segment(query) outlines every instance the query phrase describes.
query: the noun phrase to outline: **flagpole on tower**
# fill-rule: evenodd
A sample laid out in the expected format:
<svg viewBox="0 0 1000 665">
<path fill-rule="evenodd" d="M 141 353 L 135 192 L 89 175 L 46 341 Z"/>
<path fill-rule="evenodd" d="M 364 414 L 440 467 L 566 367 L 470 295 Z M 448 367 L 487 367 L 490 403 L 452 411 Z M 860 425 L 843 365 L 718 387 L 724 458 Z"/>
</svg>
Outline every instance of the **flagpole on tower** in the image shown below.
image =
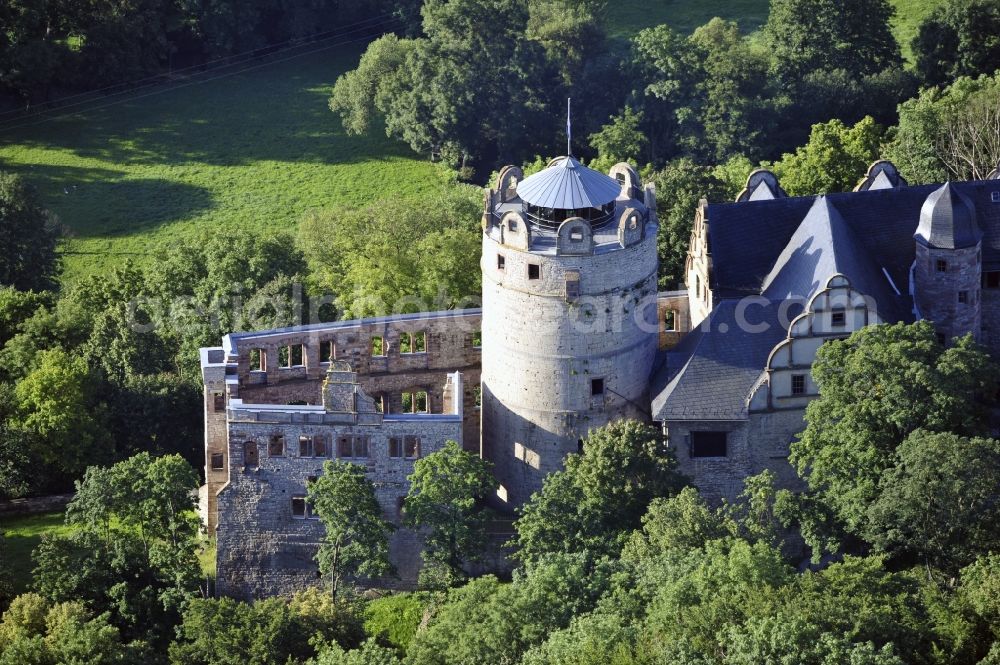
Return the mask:
<svg viewBox="0 0 1000 665">
<path fill-rule="evenodd" d="M 572 156 L 571 141 L 571 98 L 567 98 L 567 156 Z"/>
</svg>

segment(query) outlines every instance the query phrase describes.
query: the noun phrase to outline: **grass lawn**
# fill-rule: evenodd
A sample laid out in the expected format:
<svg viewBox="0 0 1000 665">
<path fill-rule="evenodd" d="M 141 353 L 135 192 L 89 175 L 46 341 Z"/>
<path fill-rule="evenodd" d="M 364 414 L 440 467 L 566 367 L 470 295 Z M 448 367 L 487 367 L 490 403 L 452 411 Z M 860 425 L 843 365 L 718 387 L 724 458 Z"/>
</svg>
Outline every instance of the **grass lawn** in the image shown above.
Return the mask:
<svg viewBox="0 0 1000 665">
<path fill-rule="evenodd" d="M 97 102 L 91 110 L 16 127 L 0 126 L 0 168 L 23 174 L 39 188 L 44 202 L 69 229 L 70 238 L 64 242 L 65 280 L 72 281 L 89 272 L 104 271 L 129 257 L 141 264 L 151 262 L 182 240 L 206 231 L 227 232 L 238 228 L 294 230 L 303 213 L 312 208 L 362 205 L 380 198 L 415 196 L 443 186 L 441 172 L 425 158 L 377 131 L 368 136 L 348 137 L 327 105 L 329 91 L 338 74 L 356 65 L 360 46 L 347 45 L 284 61 L 267 64 L 246 72 L 180 87 L 143 91 L 119 103 Z M 731 0 L 711 3 L 700 0 L 630 0 L 610 6 L 606 13 L 612 34 L 624 39 L 642 28 L 665 22 L 687 32 L 717 15 L 738 21 L 745 30 L 757 29 L 766 19 L 769 0 Z M 906 49 L 922 18 L 942 0 L 892 0 L 899 10 L 895 28 Z"/>
<path fill-rule="evenodd" d="M 338 74 L 356 65 L 360 50 L 355 44 L 264 66 L 246 73 L 176 89 L 157 89 L 157 93 L 66 118 L 0 131 L 0 168 L 21 173 L 38 187 L 46 204 L 73 233 L 64 248 L 67 281 L 117 265 L 127 256 L 141 263 L 153 261 L 178 241 L 206 230 L 260 229 L 294 229 L 305 211 L 312 208 L 363 205 L 378 198 L 410 196 L 442 186 L 440 171 L 425 158 L 378 132 L 362 137 L 346 137 L 338 119 L 327 107 L 328 94 Z"/>
<path fill-rule="evenodd" d="M 76 528 L 63 524 L 64 512 L 58 511 L 32 515 L 11 517 L 0 520 L 0 530 L 5 535 L 6 554 L 15 593 L 21 593 L 28 587 L 34 565 L 31 557 L 32 551 L 39 543 L 43 534 L 56 535 L 70 535 Z"/>
<path fill-rule="evenodd" d="M 644 28 L 666 23 L 684 33 L 690 32 L 716 16 L 737 21 L 743 30 L 748 32 L 759 28 L 767 20 L 769 0 L 726 0 L 722 2 L 708 2 L 704 0 L 626 0 L 622 2 L 610 2 L 606 11 L 611 35 L 627 38 Z"/>
<path fill-rule="evenodd" d="M 896 15 L 893 20 L 893 31 L 902 49 L 904 57 L 912 63 L 912 52 L 910 46 L 913 39 L 918 34 L 920 23 L 937 7 L 945 4 L 946 0 L 889 0 L 896 10 Z"/>
</svg>

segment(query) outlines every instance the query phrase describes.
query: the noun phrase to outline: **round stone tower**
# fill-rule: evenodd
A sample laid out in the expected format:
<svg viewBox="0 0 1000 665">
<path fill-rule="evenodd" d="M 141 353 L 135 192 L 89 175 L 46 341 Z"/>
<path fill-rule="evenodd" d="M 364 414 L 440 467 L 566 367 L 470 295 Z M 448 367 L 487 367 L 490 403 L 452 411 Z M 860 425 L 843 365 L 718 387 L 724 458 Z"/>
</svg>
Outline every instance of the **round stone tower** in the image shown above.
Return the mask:
<svg viewBox="0 0 1000 665">
<path fill-rule="evenodd" d="M 981 330 L 981 244 L 983 233 L 977 221 L 975 207 L 972 201 L 951 184 L 947 183 L 929 195 L 922 207 L 919 225 L 914 236 L 916 243 L 916 256 L 913 271 L 913 295 L 918 314 L 933 323 L 943 343 L 971 332 L 978 340 Z"/>
<path fill-rule="evenodd" d="M 657 346 L 657 222 L 653 189 L 643 187 L 634 168 L 618 163 L 607 176 L 584 166 L 571 156 L 554 159 L 547 169 L 526 179 L 516 166 L 502 169 L 496 187 L 487 194 L 483 223 L 482 414 L 482 455 L 494 462 L 500 500 L 510 509 L 525 502 L 550 472 L 560 469 L 566 454 L 579 452 L 589 430 L 622 418 L 649 419 L 647 386 Z"/>
</svg>

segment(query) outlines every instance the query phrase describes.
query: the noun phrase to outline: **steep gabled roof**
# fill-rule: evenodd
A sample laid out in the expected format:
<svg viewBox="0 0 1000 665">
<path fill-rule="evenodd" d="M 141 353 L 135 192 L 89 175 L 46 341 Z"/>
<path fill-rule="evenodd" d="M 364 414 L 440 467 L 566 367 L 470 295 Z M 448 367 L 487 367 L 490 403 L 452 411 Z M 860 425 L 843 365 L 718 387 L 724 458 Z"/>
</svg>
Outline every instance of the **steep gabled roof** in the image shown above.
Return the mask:
<svg viewBox="0 0 1000 665">
<path fill-rule="evenodd" d="M 875 261 L 856 233 L 844 219 L 828 197 L 817 197 L 808 213 L 795 231 L 762 284 L 762 295 L 770 300 L 783 300 L 789 298 L 808 299 L 824 288 L 831 276 L 842 274 L 847 276 L 855 289 L 875 300 L 876 307 L 883 319 L 894 321 L 908 318 L 909 307 L 903 296 L 896 292 L 887 275 Z"/>
<path fill-rule="evenodd" d="M 781 253 L 814 204 L 816 197 L 794 197 L 736 203 L 709 204 L 706 217 L 709 225 L 709 243 L 713 259 L 712 286 L 716 296 L 721 298 L 758 293 Z M 920 213 L 925 201 L 941 185 L 926 185 L 833 194 L 826 197 L 839 212 L 876 265 L 885 268 L 901 291 L 906 291 L 909 269 L 915 257 L 914 233 L 920 221 Z M 984 270 L 1000 270 L 1000 204 L 992 201 L 993 192 L 1000 194 L 1000 180 L 952 183 L 954 189 L 968 197 L 975 207 L 978 224 L 984 233 L 983 244 Z"/>
</svg>

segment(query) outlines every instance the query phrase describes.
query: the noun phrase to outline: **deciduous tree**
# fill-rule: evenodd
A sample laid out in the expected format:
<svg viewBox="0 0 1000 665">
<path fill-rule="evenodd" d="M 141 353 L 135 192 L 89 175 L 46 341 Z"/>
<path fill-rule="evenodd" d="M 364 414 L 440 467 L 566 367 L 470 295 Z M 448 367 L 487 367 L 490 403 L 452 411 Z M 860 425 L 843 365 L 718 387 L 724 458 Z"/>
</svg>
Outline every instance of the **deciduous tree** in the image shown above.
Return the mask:
<svg viewBox="0 0 1000 665">
<path fill-rule="evenodd" d="M 325 527 L 324 540 L 316 556 L 322 574 L 328 577 L 335 601 L 342 581 L 356 576 L 377 577 L 394 571 L 389 559 L 388 539 L 395 527 L 385 520 L 372 483 L 367 477 L 363 466 L 334 459 L 325 463 L 323 474 L 308 485 L 309 501 Z"/>
<path fill-rule="evenodd" d="M 431 565 L 443 565 L 452 575 L 462 576 L 465 562 L 478 559 L 485 547 L 486 541 L 485 527 L 490 515 L 478 505 L 478 501 L 487 495 L 495 486 L 490 464 L 481 458 L 462 450 L 455 441 L 448 441 L 443 448 L 416 461 L 413 473 L 409 476 L 410 488 L 404 504 L 405 524 L 426 530 L 426 543 L 422 558 Z"/>
</svg>

